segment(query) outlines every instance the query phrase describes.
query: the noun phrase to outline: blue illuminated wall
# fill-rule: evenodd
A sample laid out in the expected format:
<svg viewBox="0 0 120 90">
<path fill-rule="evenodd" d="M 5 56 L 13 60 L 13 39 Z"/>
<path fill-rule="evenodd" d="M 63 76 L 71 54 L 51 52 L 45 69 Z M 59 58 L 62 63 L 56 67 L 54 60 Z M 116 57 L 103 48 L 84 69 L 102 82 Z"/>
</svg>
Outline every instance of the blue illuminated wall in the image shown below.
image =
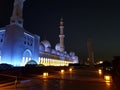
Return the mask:
<svg viewBox="0 0 120 90">
<path fill-rule="evenodd" d="M 5 27 L 0 29 L 0 41 L 1 39 L 0 44 L 0 63 L 6 63 L 11 64 L 15 66 L 21 66 L 22 62 L 23 62 L 23 58 L 31 59 L 36 61 L 37 62 L 38 62 L 39 52 L 39 45 L 40 37 L 37 35 L 32 34 L 26 31 L 25 29 L 18 26 L 14 24 L 15 25 L 9 25 Z"/>
</svg>

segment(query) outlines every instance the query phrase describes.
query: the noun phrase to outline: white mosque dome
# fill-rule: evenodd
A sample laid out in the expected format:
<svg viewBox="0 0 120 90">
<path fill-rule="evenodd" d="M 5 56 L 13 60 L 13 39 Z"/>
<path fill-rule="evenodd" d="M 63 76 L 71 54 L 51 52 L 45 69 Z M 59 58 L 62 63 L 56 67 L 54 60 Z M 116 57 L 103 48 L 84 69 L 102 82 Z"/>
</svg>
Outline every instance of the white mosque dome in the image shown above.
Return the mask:
<svg viewBox="0 0 120 90">
<path fill-rule="evenodd" d="M 46 47 L 48 48 L 45 48 L 45 52 L 50 53 L 51 52 L 51 48 L 50 47 Z"/>
<path fill-rule="evenodd" d="M 57 53 L 58 57 L 60 54 L 60 52 L 58 50 Z"/>
<path fill-rule="evenodd" d="M 56 52 L 57 51 L 60 51 L 60 43 L 57 43 L 55 47 Z"/>
<path fill-rule="evenodd" d="M 63 58 L 64 54 L 65 53 L 60 53 L 60 57 L 61 55 Z"/>
<path fill-rule="evenodd" d="M 70 52 L 70 56 L 75 56 L 75 52 Z"/>
<path fill-rule="evenodd" d="M 45 51 L 45 46 L 41 43 L 40 42 L 39 49 L 41 51 Z"/>
<path fill-rule="evenodd" d="M 45 40 L 41 41 L 41 42 L 45 47 L 46 48 L 51 47 L 51 45 L 49 41 Z"/>
<path fill-rule="evenodd" d="M 78 63 L 79 61 L 78 60 L 78 56 L 74 56 L 73 55 L 72 60 L 74 63 Z"/>
<path fill-rule="evenodd" d="M 66 51 L 63 52 L 64 54 L 65 57 L 67 54 L 67 52 Z"/>
<path fill-rule="evenodd" d="M 69 58 L 71 57 L 67 54 L 66 57 Z"/>
<path fill-rule="evenodd" d="M 54 54 L 56 54 L 56 50 L 52 49 L 51 53 Z"/>
</svg>

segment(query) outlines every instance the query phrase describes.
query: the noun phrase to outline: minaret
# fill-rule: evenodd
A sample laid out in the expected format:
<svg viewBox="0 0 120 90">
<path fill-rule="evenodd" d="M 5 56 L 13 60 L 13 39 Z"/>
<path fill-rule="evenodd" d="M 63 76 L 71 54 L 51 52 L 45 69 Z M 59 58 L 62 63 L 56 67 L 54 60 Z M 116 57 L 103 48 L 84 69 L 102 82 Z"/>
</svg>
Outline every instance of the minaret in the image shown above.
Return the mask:
<svg viewBox="0 0 120 90">
<path fill-rule="evenodd" d="M 60 52 L 63 52 L 65 48 L 64 45 L 64 39 L 65 35 L 63 33 L 64 26 L 63 25 L 63 18 L 61 18 L 60 23 L 60 36 L 59 34 L 60 42 Z"/>
<path fill-rule="evenodd" d="M 13 12 L 10 20 L 10 24 L 15 24 L 21 26 L 19 27 L 23 27 L 23 17 L 22 19 L 23 13 L 23 4 L 25 0 L 14 0 Z"/>
<path fill-rule="evenodd" d="M 88 61 L 90 65 L 94 65 L 94 54 L 92 46 L 92 40 L 90 39 L 88 39 L 88 60 L 90 61 Z"/>
</svg>

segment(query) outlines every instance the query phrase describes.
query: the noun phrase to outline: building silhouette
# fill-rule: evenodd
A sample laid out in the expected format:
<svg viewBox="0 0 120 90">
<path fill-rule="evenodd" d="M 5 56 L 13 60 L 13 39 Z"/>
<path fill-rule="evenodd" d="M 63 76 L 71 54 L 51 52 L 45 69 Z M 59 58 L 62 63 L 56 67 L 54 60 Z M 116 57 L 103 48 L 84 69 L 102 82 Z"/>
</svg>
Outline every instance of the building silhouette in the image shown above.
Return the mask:
<svg viewBox="0 0 120 90">
<path fill-rule="evenodd" d="M 87 42 L 88 54 L 88 58 L 87 63 L 90 65 L 94 65 L 94 54 L 93 49 L 92 40 L 89 38 Z"/>
</svg>

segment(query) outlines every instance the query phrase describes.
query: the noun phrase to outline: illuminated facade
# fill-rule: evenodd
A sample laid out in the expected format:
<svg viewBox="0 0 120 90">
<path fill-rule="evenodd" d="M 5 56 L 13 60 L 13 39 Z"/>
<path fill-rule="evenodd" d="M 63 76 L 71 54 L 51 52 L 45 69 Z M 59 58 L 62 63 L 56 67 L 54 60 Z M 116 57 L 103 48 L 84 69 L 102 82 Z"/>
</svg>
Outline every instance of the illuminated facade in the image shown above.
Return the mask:
<svg viewBox="0 0 120 90">
<path fill-rule="evenodd" d="M 29 64 L 31 60 L 36 62 L 38 64 L 42 64 L 46 66 L 68 66 L 69 63 L 78 63 L 78 57 L 74 55 L 76 54 L 74 52 L 70 52 L 69 55 L 65 50 L 64 52 L 62 47 L 62 52 L 60 52 L 59 45 L 57 44 L 54 50 L 53 48 L 52 50 L 50 42 L 46 40 L 41 41 L 39 36 L 35 34 L 33 34 L 29 32 L 23 28 L 23 23 L 22 14 L 23 2 L 26 0 L 14 0 L 14 5 L 13 12 L 12 16 L 10 20 L 10 24 L 2 28 L 0 28 L 0 63 L 6 63 L 11 64 L 15 66 L 25 66 L 28 62 Z"/>
<path fill-rule="evenodd" d="M 16 66 L 20 66 L 18 65 L 23 64 L 20 62 L 24 62 L 24 63 L 27 62 L 32 59 L 35 60 L 37 60 L 39 56 L 39 49 L 38 51 L 39 45 L 40 37 L 36 35 L 33 35 L 29 33 L 22 28 L 16 25 L 9 25 L 4 28 L 1 28 L 0 30 L 1 46 L 0 44 L 1 54 L 0 52 L 1 56 L 1 60 L 0 62 L 3 63 L 7 63 L 15 65 Z"/>
</svg>

